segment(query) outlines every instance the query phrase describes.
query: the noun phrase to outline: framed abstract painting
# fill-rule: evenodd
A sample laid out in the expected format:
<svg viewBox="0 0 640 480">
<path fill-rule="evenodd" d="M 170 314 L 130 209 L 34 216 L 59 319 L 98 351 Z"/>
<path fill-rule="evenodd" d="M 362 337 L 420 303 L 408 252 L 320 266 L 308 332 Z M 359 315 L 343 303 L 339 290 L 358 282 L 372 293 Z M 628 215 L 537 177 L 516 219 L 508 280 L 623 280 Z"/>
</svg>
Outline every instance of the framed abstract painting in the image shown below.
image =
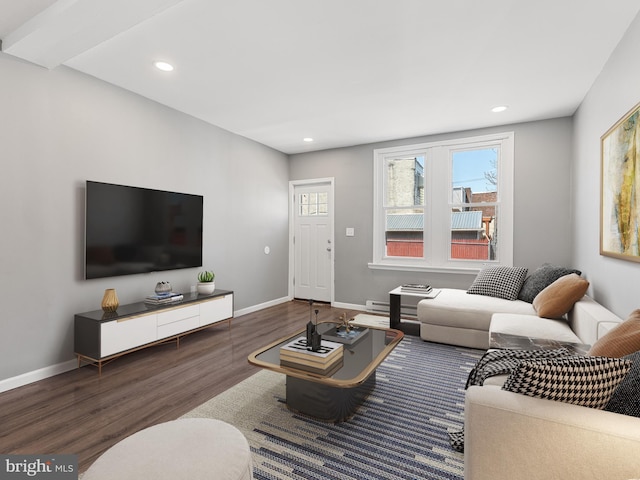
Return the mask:
<svg viewBox="0 0 640 480">
<path fill-rule="evenodd" d="M 600 233 L 600 254 L 637 262 L 640 262 L 640 102 L 605 133 L 601 138 L 601 210 Z"/>
</svg>

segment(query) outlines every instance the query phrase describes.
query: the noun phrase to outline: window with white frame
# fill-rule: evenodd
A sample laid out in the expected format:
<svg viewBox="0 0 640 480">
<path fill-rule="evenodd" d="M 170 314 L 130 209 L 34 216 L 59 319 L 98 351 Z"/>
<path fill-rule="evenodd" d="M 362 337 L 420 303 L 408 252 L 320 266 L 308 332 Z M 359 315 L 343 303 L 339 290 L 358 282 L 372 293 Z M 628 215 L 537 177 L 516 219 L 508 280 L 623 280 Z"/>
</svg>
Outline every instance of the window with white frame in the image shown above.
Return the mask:
<svg viewBox="0 0 640 480">
<path fill-rule="evenodd" d="M 487 264 L 513 265 L 513 132 L 498 134 L 374 150 L 374 235 L 372 268 L 419 270 L 465 271 L 478 269 Z"/>
</svg>

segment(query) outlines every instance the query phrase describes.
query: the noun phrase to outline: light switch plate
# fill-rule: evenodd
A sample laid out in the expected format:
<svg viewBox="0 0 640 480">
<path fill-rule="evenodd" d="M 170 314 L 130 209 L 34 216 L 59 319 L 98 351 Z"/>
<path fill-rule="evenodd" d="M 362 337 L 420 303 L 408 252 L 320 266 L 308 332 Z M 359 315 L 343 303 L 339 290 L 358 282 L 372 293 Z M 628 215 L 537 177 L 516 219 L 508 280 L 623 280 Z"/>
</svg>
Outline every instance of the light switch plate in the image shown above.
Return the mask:
<svg viewBox="0 0 640 480">
<path fill-rule="evenodd" d="M 353 237 L 355 234 L 354 228 L 351 227 L 347 227 L 349 228 L 346 228 L 346 236 L 348 236 Z"/>
</svg>

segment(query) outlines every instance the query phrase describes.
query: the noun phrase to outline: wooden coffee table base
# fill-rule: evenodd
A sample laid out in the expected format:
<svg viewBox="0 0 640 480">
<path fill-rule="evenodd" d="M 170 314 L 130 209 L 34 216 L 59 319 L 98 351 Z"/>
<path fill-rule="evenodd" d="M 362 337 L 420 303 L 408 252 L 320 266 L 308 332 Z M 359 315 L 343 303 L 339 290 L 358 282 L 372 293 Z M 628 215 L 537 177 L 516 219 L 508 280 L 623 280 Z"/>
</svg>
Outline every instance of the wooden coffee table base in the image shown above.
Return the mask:
<svg viewBox="0 0 640 480">
<path fill-rule="evenodd" d="M 359 385 L 347 388 L 341 388 L 290 376 L 286 377 L 286 404 L 289 409 L 324 421 L 337 423 L 346 420 L 351 417 L 375 387 L 376 381 L 375 370 L 365 382 Z"/>
</svg>

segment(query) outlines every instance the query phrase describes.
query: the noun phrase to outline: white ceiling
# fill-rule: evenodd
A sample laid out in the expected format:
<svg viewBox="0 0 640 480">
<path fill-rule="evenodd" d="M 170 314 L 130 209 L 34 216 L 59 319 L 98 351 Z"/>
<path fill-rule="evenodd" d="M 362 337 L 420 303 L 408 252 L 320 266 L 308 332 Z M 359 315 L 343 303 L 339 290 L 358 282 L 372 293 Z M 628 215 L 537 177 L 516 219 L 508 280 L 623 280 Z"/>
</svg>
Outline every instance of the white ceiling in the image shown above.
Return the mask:
<svg viewBox="0 0 640 480">
<path fill-rule="evenodd" d="M 301 0 L 0 0 L 0 35 L 3 52 L 49 68 L 65 65 L 286 153 L 294 153 L 569 115 L 573 114 L 640 8 L 638 0 Z M 152 62 L 162 59 L 176 66 L 171 74 L 155 70 Z M 491 113 L 491 106 L 509 104 L 504 113 Z M 314 137 L 314 143 L 304 143 L 303 137 Z"/>
</svg>

